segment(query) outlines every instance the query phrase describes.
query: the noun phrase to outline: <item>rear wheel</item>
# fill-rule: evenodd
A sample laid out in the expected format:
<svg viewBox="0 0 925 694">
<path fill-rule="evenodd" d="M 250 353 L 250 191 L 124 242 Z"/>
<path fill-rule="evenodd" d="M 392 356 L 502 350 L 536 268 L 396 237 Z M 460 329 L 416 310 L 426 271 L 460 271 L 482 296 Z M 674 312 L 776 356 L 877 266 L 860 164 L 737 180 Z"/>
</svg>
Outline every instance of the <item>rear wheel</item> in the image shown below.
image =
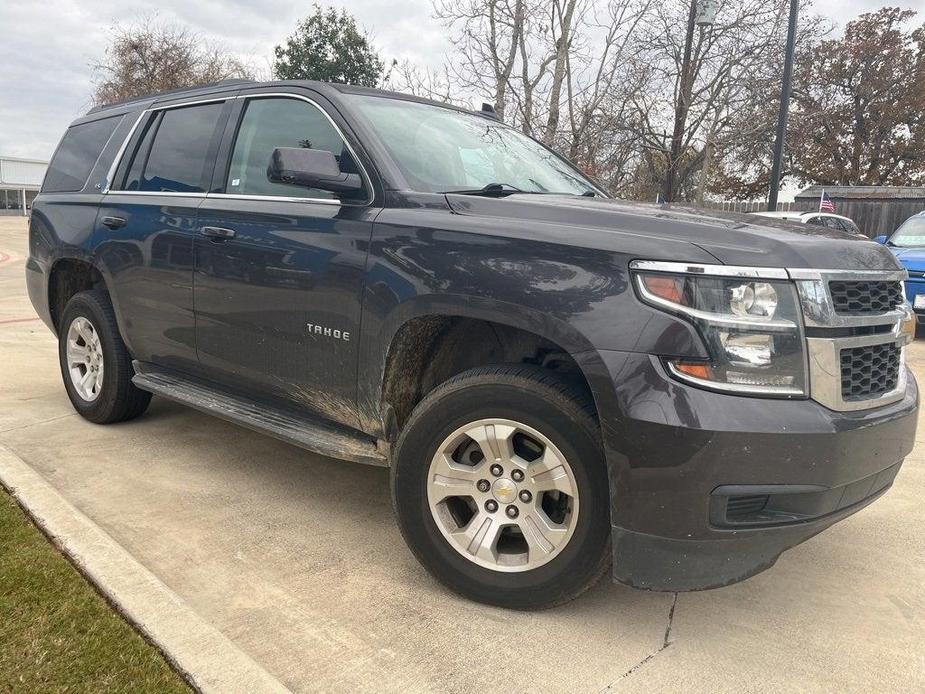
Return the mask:
<svg viewBox="0 0 925 694">
<path fill-rule="evenodd" d="M 114 313 L 107 292 L 99 290 L 79 292 L 68 301 L 62 316 L 59 332 L 59 359 L 65 387 L 72 404 L 81 416 L 96 423 L 111 423 L 131 419 L 140 415 L 147 409 L 152 395 L 135 387 L 131 380 L 134 374 L 130 356 L 118 330 Z"/>
<path fill-rule="evenodd" d="M 495 366 L 471 370 L 438 387 L 415 409 L 396 447 L 393 471 L 393 499 L 404 537 L 423 565 L 449 587 L 475 600 L 513 608 L 550 607 L 575 597 L 593 584 L 607 568 L 610 559 L 609 494 L 596 419 L 590 399 L 548 370 L 524 366 Z"/>
</svg>

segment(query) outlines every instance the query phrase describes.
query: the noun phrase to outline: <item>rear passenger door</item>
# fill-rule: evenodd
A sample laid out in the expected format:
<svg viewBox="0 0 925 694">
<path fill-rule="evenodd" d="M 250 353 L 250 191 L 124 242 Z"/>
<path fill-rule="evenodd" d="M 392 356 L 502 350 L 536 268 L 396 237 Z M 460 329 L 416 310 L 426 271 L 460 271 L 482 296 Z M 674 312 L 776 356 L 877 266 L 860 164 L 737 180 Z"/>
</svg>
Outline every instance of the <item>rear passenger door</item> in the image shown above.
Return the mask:
<svg viewBox="0 0 925 694">
<path fill-rule="evenodd" d="M 195 320 L 193 310 L 193 246 L 197 212 L 211 180 L 214 158 L 231 103 L 221 98 L 210 102 L 150 109 L 141 115 L 100 207 L 95 234 L 101 239 L 96 252 L 111 274 L 113 299 L 119 314 L 124 338 L 136 359 L 186 371 L 198 370 L 195 346 Z"/>
<path fill-rule="evenodd" d="M 356 372 L 364 266 L 375 213 L 370 182 L 336 122 L 320 107 L 321 100 L 294 93 L 258 93 L 239 97 L 226 129 L 210 194 L 199 211 L 199 230 L 195 242 L 195 297 L 198 353 L 201 365 L 212 380 L 255 395 L 286 401 L 331 420 L 356 427 Z M 302 147 L 332 151 L 343 172 L 359 173 L 365 182 L 365 191 L 354 200 L 341 200 L 329 192 L 269 182 L 266 171 L 275 147 Z"/>
</svg>

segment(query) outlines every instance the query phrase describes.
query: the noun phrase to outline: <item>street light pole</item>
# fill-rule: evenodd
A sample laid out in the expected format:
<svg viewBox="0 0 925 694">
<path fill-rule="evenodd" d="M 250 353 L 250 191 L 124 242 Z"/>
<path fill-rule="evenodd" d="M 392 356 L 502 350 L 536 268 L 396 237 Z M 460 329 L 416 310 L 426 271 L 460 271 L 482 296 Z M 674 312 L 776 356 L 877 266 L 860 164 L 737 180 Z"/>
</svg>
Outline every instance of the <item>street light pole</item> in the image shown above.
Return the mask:
<svg viewBox="0 0 925 694">
<path fill-rule="evenodd" d="M 789 21 L 781 95 L 776 136 L 774 148 L 768 204 L 768 211 L 776 211 L 783 163 L 784 150 L 791 92 L 794 55 L 799 5 L 799 0 L 790 0 Z"/>
</svg>

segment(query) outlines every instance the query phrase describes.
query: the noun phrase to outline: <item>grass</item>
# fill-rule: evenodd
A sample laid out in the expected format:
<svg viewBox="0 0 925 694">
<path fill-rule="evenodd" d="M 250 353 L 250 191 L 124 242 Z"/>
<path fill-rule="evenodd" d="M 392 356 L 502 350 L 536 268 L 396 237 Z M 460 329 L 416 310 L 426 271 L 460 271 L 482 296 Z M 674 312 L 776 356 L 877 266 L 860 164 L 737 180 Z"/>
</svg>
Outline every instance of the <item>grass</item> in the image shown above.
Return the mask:
<svg viewBox="0 0 925 694">
<path fill-rule="evenodd" d="M 30 521 L 10 496 L 0 488 L 0 692 L 125 692 L 190 693 L 188 685 L 167 663 L 159 652 L 148 643 L 119 615 L 106 602 L 85 579 Z"/>
</svg>

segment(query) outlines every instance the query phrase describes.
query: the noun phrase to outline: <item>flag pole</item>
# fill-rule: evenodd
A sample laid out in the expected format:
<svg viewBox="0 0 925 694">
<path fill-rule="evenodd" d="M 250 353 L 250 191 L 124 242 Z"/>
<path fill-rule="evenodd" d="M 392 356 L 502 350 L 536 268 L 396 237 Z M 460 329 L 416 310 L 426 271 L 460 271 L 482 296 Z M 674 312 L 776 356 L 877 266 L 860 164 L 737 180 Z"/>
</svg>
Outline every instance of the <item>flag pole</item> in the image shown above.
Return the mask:
<svg viewBox="0 0 925 694">
<path fill-rule="evenodd" d="M 819 203 L 818 212 L 821 212 L 822 210 L 823 201 L 825 196 L 825 190 L 823 187 L 820 197 Z"/>
</svg>

